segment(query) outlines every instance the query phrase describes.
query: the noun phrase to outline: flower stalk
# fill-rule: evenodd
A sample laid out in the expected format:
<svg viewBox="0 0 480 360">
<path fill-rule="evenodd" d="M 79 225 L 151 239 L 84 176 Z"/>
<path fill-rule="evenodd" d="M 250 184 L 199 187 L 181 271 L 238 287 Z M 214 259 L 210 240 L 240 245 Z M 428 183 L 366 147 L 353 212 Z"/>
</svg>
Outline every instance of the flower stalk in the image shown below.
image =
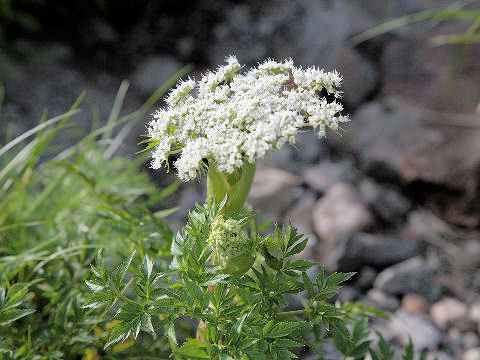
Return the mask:
<svg viewBox="0 0 480 360">
<path fill-rule="evenodd" d="M 253 182 L 256 168 L 256 163 L 252 164 L 247 161 L 245 161 L 242 167 L 236 168 L 234 172 L 230 174 L 225 172 L 218 171 L 214 164 L 210 162 L 207 177 L 207 197 L 213 197 L 216 203 L 220 203 L 227 196 L 226 202 L 220 213 L 228 217 L 242 210 Z"/>
</svg>

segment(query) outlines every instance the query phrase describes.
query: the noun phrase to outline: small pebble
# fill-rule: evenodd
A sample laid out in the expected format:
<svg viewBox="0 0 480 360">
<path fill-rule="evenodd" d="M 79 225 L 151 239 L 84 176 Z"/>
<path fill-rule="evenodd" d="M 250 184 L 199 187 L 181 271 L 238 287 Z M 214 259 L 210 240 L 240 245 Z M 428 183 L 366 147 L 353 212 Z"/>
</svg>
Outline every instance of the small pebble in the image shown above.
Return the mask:
<svg viewBox="0 0 480 360">
<path fill-rule="evenodd" d="M 454 298 L 445 298 L 433 304 L 430 310 L 433 322 L 439 327 L 444 329 L 449 325 L 466 317 L 467 313 L 467 308 L 465 304 Z"/>
<path fill-rule="evenodd" d="M 407 294 L 403 297 L 401 305 L 403 309 L 409 313 L 413 314 L 418 313 L 423 313 L 428 312 L 428 304 L 425 299 L 425 298 L 419 295 L 411 293 L 412 294 Z"/>
<path fill-rule="evenodd" d="M 463 353 L 462 360 L 480 360 L 480 347 L 475 348 L 469 349 Z"/>
</svg>

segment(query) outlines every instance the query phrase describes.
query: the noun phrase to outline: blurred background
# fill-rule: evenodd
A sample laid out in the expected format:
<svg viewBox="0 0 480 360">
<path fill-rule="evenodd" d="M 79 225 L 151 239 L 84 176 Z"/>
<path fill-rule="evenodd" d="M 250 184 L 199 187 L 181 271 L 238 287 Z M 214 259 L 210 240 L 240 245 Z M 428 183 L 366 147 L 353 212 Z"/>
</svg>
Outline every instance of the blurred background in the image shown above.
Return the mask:
<svg viewBox="0 0 480 360">
<path fill-rule="evenodd" d="M 300 135 L 298 149 L 286 148 L 260 164 L 249 201 L 265 218 L 289 219 L 312 240 L 304 255 L 325 264 L 330 271 L 360 271 L 357 281 L 343 292 L 344 300 L 361 300 L 393 312 L 391 320 L 377 323 L 384 333 L 402 343 L 408 331 L 419 349 L 432 349 L 442 359 L 480 360 L 480 92 L 480 1 L 439 0 L 311 0 L 217 1 L 91 0 L 68 2 L 57 0 L 0 0 L 0 80 L 3 88 L 0 116 L 0 145 L 37 124 L 45 108 L 51 117 L 65 112 L 84 89 L 87 93 L 76 119 L 87 130 L 93 121 L 105 123 L 122 80 L 130 84 L 121 113 L 135 111 L 155 90 L 186 65 L 191 65 L 191 76 L 196 76 L 222 63 L 225 56 L 232 54 L 249 67 L 270 56 L 278 60 L 292 57 L 297 65 L 313 65 L 330 70 L 336 69 L 344 76 L 344 105 L 352 120 L 341 137 L 331 133 L 325 142 L 310 132 Z M 173 201 L 182 208 L 169 219 L 174 229 L 181 226 L 188 208 L 205 197 L 200 184 L 184 184 Z M 136 122 L 118 151 L 134 156 L 150 115 Z M 172 182 L 172 176 L 158 170 L 154 175 L 159 184 Z"/>
</svg>

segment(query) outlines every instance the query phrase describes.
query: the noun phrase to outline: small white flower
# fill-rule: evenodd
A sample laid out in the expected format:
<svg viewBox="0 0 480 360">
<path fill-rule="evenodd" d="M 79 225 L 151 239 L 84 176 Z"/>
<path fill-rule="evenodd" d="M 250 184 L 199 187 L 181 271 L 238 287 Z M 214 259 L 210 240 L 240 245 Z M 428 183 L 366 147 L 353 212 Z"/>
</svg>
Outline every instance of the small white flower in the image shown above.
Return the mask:
<svg viewBox="0 0 480 360">
<path fill-rule="evenodd" d="M 338 89 L 341 83 L 341 76 L 336 72 L 328 72 L 312 67 L 304 69 L 295 67 L 292 60 L 277 62 L 270 59 L 244 73 L 239 73 L 242 67 L 233 55 L 226 59 L 227 64 L 218 68 L 216 72 L 208 72 L 197 82 L 191 79 L 179 83 L 177 87 L 171 91 L 167 99 L 168 106 L 155 112 L 148 128 L 148 136 L 154 145 L 152 168 L 159 168 L 172 152 L 181 154 L 175 163 L 179 177 L 186 181 L 194 178 L 205 165 L 203 159 L 213 162 L 218 171 L 231 173 L 246 162 L 254 163 L 270 151 L 281 148 L 286 143 L 295 143 L 296 135 L 299 129 L 305 126 L 311 126 L 317 130 L 320 137 L 325 136 L 327 127 L 335 131 L 339 129 L 339 123 L 349 121 L 348 117 L 341 115 L 344 107 L 336 101 L 329 102 L 320 95 L 322 88 L 339 99 L 341 93 Z"/>
</svg>

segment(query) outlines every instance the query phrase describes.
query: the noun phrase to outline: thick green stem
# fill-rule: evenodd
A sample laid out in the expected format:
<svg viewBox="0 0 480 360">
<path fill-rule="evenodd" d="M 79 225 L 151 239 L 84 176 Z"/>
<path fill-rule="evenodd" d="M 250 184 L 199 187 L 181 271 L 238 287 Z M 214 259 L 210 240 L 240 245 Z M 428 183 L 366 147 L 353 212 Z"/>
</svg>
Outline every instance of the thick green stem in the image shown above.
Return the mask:
<svg viewBox="0 0 480 360">
<path fill-rule="evenodd" d="M 207 179 L 207 197 L 214 197 L 215 203 L 221 203 L 227 194 L 227 201 L 221 212 L 223 214 L 228 217 L 235 213 L 239 212 L 243 207 L 251 187 L 254 177 L 256 168 L 256 164 L 251 164 L 245 161 L 243 166 L 237 169 L 231 174 L 217 171 L 213 161 L 209 163 L 209 167 Z"/>
</svg>

